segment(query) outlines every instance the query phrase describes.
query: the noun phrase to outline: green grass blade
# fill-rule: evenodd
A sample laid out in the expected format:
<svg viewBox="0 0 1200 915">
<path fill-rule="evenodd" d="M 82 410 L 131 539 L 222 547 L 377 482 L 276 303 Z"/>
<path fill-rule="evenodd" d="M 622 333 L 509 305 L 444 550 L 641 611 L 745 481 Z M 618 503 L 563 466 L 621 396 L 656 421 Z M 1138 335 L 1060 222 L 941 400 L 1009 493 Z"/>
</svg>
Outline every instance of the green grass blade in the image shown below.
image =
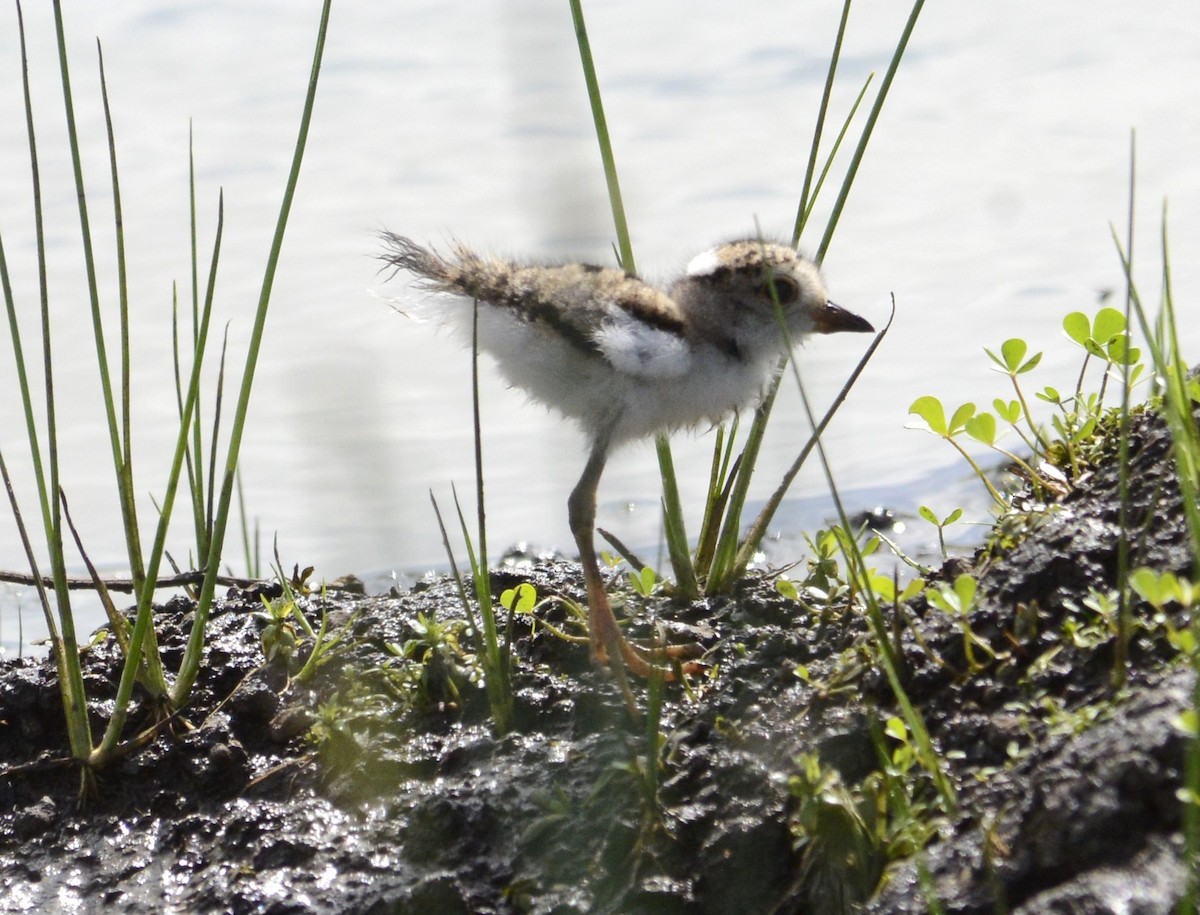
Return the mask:
<svg viewBox="0 0 1200 915">
<path fill-rule="evenodd" d="M 194 469 L 189 460 L 189 485 L 195 520 L 196 556 L 203 557 L 208 555 L 212 525 L 212 492 L 211 483 L 215 478 L 215 465 L 210 461 L 209 474 L 206 481 L 202 456 L 204 452 L 202 400 L 198 391 L 196 407 L 193 413 L 192 439 L 189 454 L 194 456 Z M 194 126 L 189 121 L 188 150 L 189 188 L 189 223 L 191 258 L 192 345 L 194 352 L 198 342 L 201 309 L 197 224 L 197 206 L 195 184 Z M 209 266 L 206 290 L 206 302 L 211 299 L 216 280 L 217 264 L 215 260 Z M 212 452 L 214 462 L 217 444 L 214 436 Z"/>
<path fill-rule="evenodd" d="M 627 273 L 636 274 L 636 267 L 606 118 L 583 13 L 581 0 L 569 0 L 582 67 L 602 161 L 614 223 L 621 266 Z M 663 488 L 664 523 L 674 575 L 682 595 L 697 595 L 699 590 L 691 559 L 670 446 L 666 436 L 658 435 L 655 442 Z"/>
<path fill-rule="evenodd" d="M 846 202 L 855 177 L 905 51 L 913 30 L 924 4 L 924 0 L 916 0 L 911 11 L 861 135 L 833 208 L 815 258 L 818 263 L 822 262 L 830 244 Z"/>
<path fill-rule="evenodd" d="M 197 401 L 202 367 L 202 356 L 205 350 L 212 308 L 211 295 L 201 316 L 200 331 L 177 436 L 175 450 L 160 511 L 155 537 L 146 565 L 147 582 L 155 582 L 165 551 L 165 544 L 191 427 L 191 417 Z M 100 744 L 90 757 L 91 764 L 98 767 L 106 763 L 115 751 L 127 718 L 128 708 L 144 648 L 148 643 L 153 645 L 153 585 L 147 584 L 139 593 L 136 617 L 112 712 Z M 217 226 L 213 255 L 214 262 L 218 259 L 223 231 L 223 198 L 219 201 Z M 178 678 L 169 696 L 170 704 L 178 708 L 186 697 L 186 692 L 180 693 Z M 189 648 L 200 626 L 198 609 L 189 641 Z"/>
<path fill-rule="evenodd" d="M 209 552 L 205 560 L 205 577 L 200 594 L 195 620 L 173 696 L 177 703 L 186 698 L 198 673 L 204 641 L 204 633 L 215 590 L 237 465 L 253 384 L 254 374 L 261 346 L 275 274 L 299 175 L 313 110 L 332 0 L 324 0 L 313 63 L 292 163 L 268 258 L 246 359 L 240 391 L 231 428 L 219 502 L 215 516 Z"/>
<path fill-rule="evenodd" d="M 46 449 L 48 481 L 42 465 L 41 452 L 20 347 L 15 314 L 15 306 L 5 270 L 5 293 L 21 384 L 28 436 L 39 495 L 54 586 L 61 636 L 56 648 L 61 693 L 72 755 L 78 759 L 85 758 L 91 749 L 91 734 L 87 714 L 85 694 L 68 588 L 62 536 L 62 522 L 58 499 L 60 481 L 57 451 L 57 430 L 44 225 L 39 164 L 28 75 L 28 62 L 22 13 L 19 3 L 17 7 L 21 49 L 22 80 L 31 168 L 37 257 L 46 403 Z"/>
<path fill-rule="evenodd" d="M 1167 207 L 1164 201 L 1162 220 L 1163 288 L 1162 312 L 1157 328 L 1152 328 L 1132 274 L 1131 261 L 1114 228 L 1112 236 L 1125 271 L 1128 293 L 1153 360 L 1155 373 L 1164 381 L 1163 412 L 1172 435 L 1178 482 L 1185 518 L 1192 543 L 1193 566 L 1192 581 L 1200 581 L 1200 433 L 1193 415 L 1193 404 L 1188 392 L 1187 369 L 1180 349 L 1170 277 L 1170 262 L 1167 227 Z M 1185 861 L 1190 864 L 1187 893 L 1180 905 L 1180 912 L 1200 911 L 1200 809 L 1193 798 L 1200 797 L 1200 736 L 1189 737 L 1183 773 L 1184 787 L 1190 791 L 1192 799 L 1184 801 L 1182 811 Z M 1192 710 L 1200 715 L 1200 659 L 1193 653 L 1191 660 L 1197 674 L 1193 689 Z M 1200 620 L 1192 608 L 1191 628 L 1200 636 Z"/>
<path fill-rule="evenodd" d="M 186 447 L 185 452 L 185 471 L 187 476 L 195 537 L 197 544 L 204 542 L 205 522 L 203 483 L 198 474 L 202 475 L 195 454 L 194 447 Z M 177 415 L 182 420 L 184 413 L 184 399 L 185 395 L 182 378 L 177 285 L 172 283 L 172 339 L 173 375 L 177 404 Z M 197 556 L 206 554 L 198 550 Z"/>
<path fill-rule="evenodd" d="M 224 390 L 229 326 L 227 322 L 224 330 L 218 366 L 218 374 L 214 399 L 214 408 L 210 438 L 211 444 L 209 459 L 209 480 L 215 479 Z M 197 556 L 205 555 L 211 538 L 214 516 L 213 492 L 210 486 L 208 490 L 204 514 L 203 534 L 205 539 L 197 544 Z M 210 283 L 206 309 L 211 307 L 211 297 L 215 282 L 216 264 L 214 260 L 212 273 L 214 281 Z M 194 426 L 198 425 L 195 413 L 192 418 Z"/>
<path fill-rule="evenodd" d="M 813 192 L 813 179 L 819 154 L 819 149 L 834 83 L 852 0 L 845 0 L 821 98 L 798 206 L 792 238 L 793 246 L 798 243 L 809 214 L 812 200 L 817 196 Z"/>
<path fill-rule="evenodd" d="M 510 610 L 506 630 L 506 643 L 502 651 L 499 641 L 495 606 L 492 599 L 487 547 L 485 483 L 483 466 L 479 374 L 479 302 L 475 301 L 473 310 L 471 375 L 473 416 L 473 446 L 475 471 L 478 554 L 472 549 L 470 536 L 455 491 L 455 503 L 468 551 L 483 630 L 485 685 L 493 715 L 494 728 L 497 734 L 506 734 L 512 727 L 512 699 L 510 662 L 514 612 Z"/>
<path fill-rule="evenodd" d="M 733 457 L 740 416 L 735 416 L 727 431 L 724 425 L 718 425 L 710 470 L 710 478 L 705 501 L 705 512 L 702 520 L 694 564 L 698 577 L 706 578 L 711 572 L 720 534 L 720 520 L 724 517 L 741 459 Z"/>
<path fill-rule="evenodd" d="M 236 490 L 237 496 L 246 573 L 249 578 L 256 579 L 260 576 L 259 530 L 256 523 L 253 537 L 251 537 L 240 468 L 236 475 Z"/>
<path fill-rule="evenodd" d="M 101 313 L 94 252 L 70 78 L 67 49 L 60 0 L 54 0 L 53 6 L 68 140 L 75 183 L 85 269 L 92 321 L 93 334 L 113 462 L 118 485 L 123 523 L 131 570 L 136 579 L 146 578 L 139 549 L 133 552 L 138 545 L 136 513 L 131 495 L 133 487 L 126 482 L 128 472 L 124 462 L 120 428 L 118 422 Z"/>
<path fill-rule="evenodd" d="M 626 272 L 637 273 L 624 209 L 620 186 L 597 77 L 584 19 L 581 0 L 569 0 L 590 105 L 600 150 L 617 239 L 621 266 Z"/>
<path fill-rule="evenodd" d="M 430 490 L 429 494 L 450 568 L 452 578 L 456 584 L 468 621 L 475 646 L 476 652 L 482 655 L 484 651 L 482 629 L 476 617 L 466 590 L 463 577 L 458 567 L 442 514 L 434 493 Z M 457 496 L 452 487 L 456 507 L 458 507 Z M 467 548 L 470 554 L 471 545 L 468 537 Z M 464 521 L 459 510 L 460 524 Z"/>
<path fill-rule="evenodd" d="M 1173 436 L 1181 493 L 1192 541 L 1193 568 L 1192 581 L 1200 581 L 1200 433 L 1194 420 L 1194 406 L 1188 394 L 1183 357 L 1179 345 L 1172 288 L 1167 225 L 1167 206 L 1164 200 L 1161 233 L 1163 272 L 1162 342 L 1171 352 L 1171 362 L 1175 369 L 1173 381 L 1168 383 L 1166 393 L 1167 409 Z M 1184 904 L 1194 913 L 1200 911 L 1200 805 L 1195 800 L 1200 797 L 1200 733 L 1194 733 L 1189 739 L 1184 768 L 1184 786 L 1189 792 L 1193 802 L 1184 804 L 1182 820 L 1189 880 Z M 1196 676 L 1193 682 L 1192 710 L 1200 721 L 1200 656 L 1193 654 L 1192 661 Z M 1194 634 L 1200 638 L 1200 616 L 1193 606 L 1190 623 Z"/>
<path fill-rule="evenodd" d="M 753 474 L 764 437 L 768 420 L 778 392 L 777 378 L 769 387 L 763 399 L 757 406 L 739 461 L 713 560 L 706 583 L 706 592 L 710 594 L 723 592 L 734 580 L 732 576 L 733 562 L 741 532 L 741 521 Z"/>
<path fill-rule="evenodd" d="M 681 600 L 694 600 L 699 596 L 700 590 L 691 556 L 671 450 L 666 436 L 658 436 L 655 441 L 663 488 L 662 499 L 663 522 L 669 557 L 674 575 L 677 594 Z"/>
<path fill-rule="evenodd" d="M 1115 640 L 1112 679 L 1115 688 L 1121 688 L 1126 683 L 1130 640 L 1133 632 L 1132 604 L 1128 581 L 1130 566 L 1129 520 L 1129 475 L 1130 465 L 1129 440 L 1130 418 L 1129 361 L 1124 359 L 1123 369 L 1122 400 L 1120 410 L 1118 445 L 1118 483 L 1119 493 L 1117 555 L 1117 635 Z M 1134 240 L 1136 190 L 1136 133 L 1131 131 L 1129 186 L 1127 217 L 1127 249 L 1130 260 L 1130 270 L 1126 278 L 1126 290 L 1124 308 L 1125 328 L 1130 327 L 1132 306 L 1131 276 Z"/>
<path fill-rule="evenodd" d="M 891 327 L 895 313 L 894 304 L 887 324 L 879 331 L 815 429 L 811 437 L 787 471 L 746 534 L 745 538 L 737 553 L 730 576 L 735 581 L 744 575 L 770 525 L 774 515 L 799 471 L 816 445 L 820 436 L 841 406 Z"/>
<path fill-rule="evenodd" d="M 51 637 L 51 643 L 60 671 L 65 667 L 64 660 L 58 657 L 63 648 L 55 617 L 36 558 L 10 478 L 2 450 L 0 450 L 0 477 L 3 481 L 20 539 L 29 565 L 34 586 L 38 594 L 47 627 Z"/>
<path fill-rule="evenodd" d="M 484 671 L 484 685 L 493 718 L 493 729 L 497 735 L 507 734 L 512 728 L 512 696 L 508 666 L 500 649 L 494 606 L 492 602 L 490 577 L 485 558 L 476 554 L 461 505 L 454 490 L 455 506 L 465 544 L 477 601 L 480 612 L 482 655 Z"/>
<path fill-rule="evenodd" d="M 118 289 L 120 340 L 120 395 L 121 403 L 120 420 L 121 456 L 118 485 L 126 524 L 126 542 L 131 568 L 131 576 L 136 581 L 142 578 L 142 551 L 137 521 L 132 457 L 129 313 L 129 307 L 123 212 L 114 133 L 102 49 L 97 40 L 97 51 L 101 93 L 109 155 L 113 203 Z"/>
<path fill-rule="evenodd" d="M 868 583 L 868 573 L 864 559 L 853 536 L 838 538 L 853 580 L 861 583 L 860 592 L 866 600 L 869 622 L 878 646 L 885 674 L 906 724 L 913 737 L 918 759 L 930 776 L 941 799 L 943 809 L 949 817 L 958 809 L 956 794 L 952 781 L 945 771 L 920 714 L 909 698 L 899 675 L 899 664 L 879 602 Z M 848 533 L 853 530 L 841 499 L 819 434 L 816 434 L 816 449 L 842 529 Z M 816 433 L 817 425 L 797 367 L 793 362 L 792 370 L 811 427 Z"/>
<path fill-rule="evenodd" d="M 826 159 L 802 217 L 800 224 L 801 232 L 807 224 L 834 162 L 840 150 L 851 125 L 874 78 L 874 73 L 869 74 L 848 113 Z M 793 239 L 793 244 L 797 244 L 800 240 L 798 236 Z"/>
</svg>

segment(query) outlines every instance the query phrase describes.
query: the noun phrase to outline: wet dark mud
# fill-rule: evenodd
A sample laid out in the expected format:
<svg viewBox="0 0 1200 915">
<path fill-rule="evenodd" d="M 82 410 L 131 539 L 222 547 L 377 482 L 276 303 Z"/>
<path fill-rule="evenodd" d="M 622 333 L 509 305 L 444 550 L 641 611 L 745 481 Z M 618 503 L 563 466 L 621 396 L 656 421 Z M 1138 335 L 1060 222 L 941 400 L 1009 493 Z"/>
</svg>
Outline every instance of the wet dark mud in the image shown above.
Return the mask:
<svg viewBox="0 0 1200 915">
<path fill-rule="evenodd" d="M 1126 683 L 1114 687 L 1111 620 L 1093 595 L 1116 584 L 1118 524 L 1116 466 L 1104 461 L 1066 500 L 1014 522 L 968 565 L 980 583 L 967 639 L 960 621 L 918 599 L 886 613 L 902 686 L 928 728 L 957 801 L 949 811 L 920 765 L 896 763 L 900 711 L 864 613 L 836 604 L 825 610 L 784 597 L 766 576 L 743 581 L 733 594 L 690 603 L 624 596 L 637 635 L 648 637 L 653 613 L 668 641 L 704 643 L 711 675 L 663 685 L 657 723 L 650 684 L 633 684 L 643 713 L 634 720 L 612 678 L 589 664 L 586 646 L 562 641 L 544 623 L 566 626 L 569 610 L 551 603 L 514 620 L 513 731 L 496 737 L 475 668 L 456 586 L 439 580 L 397 597 L 365 598 L 334 591 L 301 598 L 304 613 L 346 636 L 309 680 L 294 680 L 310 644 L 302 639 L 295 657 L 264 661 L 260 593 L 232 592 L 214 608 L 206 661 L 190 705 L 150 745 L 97 774 L 95 794 L 78 803 L 79 772 L 58 762 L 66 743 L 52 666 L 42 659 L 6 662 L 0 678 L 0 912 L 559 913 L 956 912 L 1169 912 L 1185 889 L 1180 785 L 1188 743 L 1176 720 L 1191 704 L 1195 677 L 1166 634 L 1186 623 L 1178 609 L 1139 605 Z M 1187 573 L 1192 563 L 1164 427 L 1147 413 L 1135 422 L 1129 523 L 1134 563 Z M 577 563 L 543 559 L 510 563 L 492 575 L 496 595 L 526 581 L 543 597 L 584 598 Z M 110 638 L 86 651 L 85 676 L 98 727 L 115 690 L 119 658 Z M 167 666 L 178 665 L 194 608 L 178 598 L 159 609 Z"/>
</svg>

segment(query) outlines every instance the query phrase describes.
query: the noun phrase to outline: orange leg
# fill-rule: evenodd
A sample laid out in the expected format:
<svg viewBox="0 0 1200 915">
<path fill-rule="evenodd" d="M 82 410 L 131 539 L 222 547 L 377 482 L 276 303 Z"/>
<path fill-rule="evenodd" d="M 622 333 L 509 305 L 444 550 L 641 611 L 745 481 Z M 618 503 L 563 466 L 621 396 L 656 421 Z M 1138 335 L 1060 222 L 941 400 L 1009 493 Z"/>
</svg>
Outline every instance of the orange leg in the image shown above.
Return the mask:
<svg viewBox="0 0 1200 915">
<path fill-rule="evenodd" d="M 595 444 L 583 473 L 568 500 L 570 526 L 580 553 L 586 583 L 592 656 L 598 663 L 607 663 L 620 675 L 619 666 L 640 677 L 661 676 L 668 681 L 674 679 L 674 671 L 653 662 L 646 654 L 628 641 L 620 631 L 605 590 L 594 547 L 594 532 L 597 490 L 607 457 L 607 437 L 601 437 Z M 684 672 L 695 673 L 703 669 L 702 664 L 684 664 Z M 666 657 L 677 656 L 680 651 L 668 648 L 661 653 Z"/>
</svg>

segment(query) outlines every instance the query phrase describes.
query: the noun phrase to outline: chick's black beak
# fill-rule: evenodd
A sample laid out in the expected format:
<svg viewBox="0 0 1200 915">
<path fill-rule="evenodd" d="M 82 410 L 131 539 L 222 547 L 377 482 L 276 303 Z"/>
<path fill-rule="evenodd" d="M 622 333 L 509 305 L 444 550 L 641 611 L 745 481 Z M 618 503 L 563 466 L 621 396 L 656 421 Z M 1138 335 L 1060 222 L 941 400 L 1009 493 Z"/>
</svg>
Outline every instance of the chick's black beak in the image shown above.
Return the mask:
<svg viewBox="0 0 1200 915">
<path fill-rule="evenodd" d="M 845 332 L 874 332 L 873 326 L 863 318 L 836 305 L 830 300 L 814 314 L 814 332 L 822 334 Z"/>
</svg>

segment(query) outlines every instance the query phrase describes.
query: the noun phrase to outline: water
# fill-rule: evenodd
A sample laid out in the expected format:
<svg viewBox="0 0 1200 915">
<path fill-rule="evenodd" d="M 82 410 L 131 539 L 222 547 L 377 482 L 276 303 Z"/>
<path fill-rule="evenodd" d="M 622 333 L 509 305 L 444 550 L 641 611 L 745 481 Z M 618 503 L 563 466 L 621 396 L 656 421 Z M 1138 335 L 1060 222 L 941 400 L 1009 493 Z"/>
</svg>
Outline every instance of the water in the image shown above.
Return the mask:
<svg viewBox="0 0 1200 915">
<path fill-rule="evenodd" d="M 273 297 L 242 462 L 249 508 L 286 563 L 315 564 L 319 576 L 418 569 L 444 560 L 427 493 L 449 505 L 451 481 L 469 493 L 472 471 L 468 356 L 451 341 L 397 315 L 383 301 L 407 291 L 377 274 L 375 233 L 383 226 L 434 243 L 454 237 L 495 253 L 611 261 L 611 221 L 566 3 L 511 2 L 354 4 L 335 6 L 313 128 Z M 928 503 L 943 514 L 966 500 L 978 518 L 986 503 L 960 486 L 964 467 L 943 442 L 905 427 L 907 405 L 923 394 L 987 403 L 1007 391 L 981 350 L 1018 334 L 1048 353 L 1032 384 L 1070 388 L 1081 360 L 1058 330 L 1062 316 L 1123 285 L 1108 226 L 1125 224 L 1130 128 L 1138 129 L 1138 271 L 1149 301 L 1157 301 L 1159 211 L 1170 197 L 1173 277 L 1186 350 L 1194 359 L 1200 334 L 1193 319 L 1200 228 L 1200 122 L 1200 24 L 1189 2 L 1162 2 L 1151 17 L 1126 4 L 1094 4 L 1086 11 L 1023 0 L 1002 5 L 930 4 L 918 25 L 824 266 L 836 301 L 882 325 L 894 292 L 898 313 L 890 335 L 826 437 L 838 482 L 853 507 Z M 132 0 L 119 4 L 67 4 L 68 37 L 105 308 L 114 308 L 110 199 L 94 60 L 94 36 L 103 41 L 121 165 L 133 316 L 136 457 L 143 526 L 149 531 L 174 434 L 170 349 L 171 282 L 190 303 L 186 183 L 188 117 L 194 120 L 202 263 L 208 263 L 219 188 L 227 204 L 216 317 L 229 324 L 231 363 L 244 351 L 303 96 L 319 3 L 169 4 Z M 840 3 L 593 3 L 587 17 L 641 272 L 665 278 L 714 241 L 755 232 L 789 234 Z M 123 555 L 96 375 L 48 10 L 31 3 L 25 11 L 45 189 L 65 486 L 88 553 L 103 570 L 120 570 Z M 483 397 L 490 542 L 495 550 L 520 540 L 571 549 L 564 502 L 583 460 L 577 431 L 488 378 Z M 28 350 L 37 352 L 36 287 L 15 27 L 0 26 L 0 158 L 0 224 Z M 604 476 L 600 522 L 634 545 L 654 544 L 658 536 L 656 460 L 648 444 L 619 452 Z M 908 10 L 882 0 L 855 4 L 832 112 L 837 124 L 870 71 L 879 81 Z M 10 357 L 0 356 L 0 440 L 31 527 L 37 519 Z M 801 355 L 805 381 L 816 403 L 827 403 L 866 343 L 855 337 L 815 340 Z M 763 499 L 807 435 L 797 396 L 786 388 L 765 448 L 757 498 Z M 830 512 L 816 465 L 803 471 L 779 520 L 778 543 L 795 544 Z M 686 505 L 695 505 L 707 477 L 712 436 L 683 436 L 673 446 Z M 20 604 L 26 644 L 41 628 L 27 596 L 0 590 L 0 643 L 15 648 Z M 0 569 L 24 567 L 14 527 L 0 522 Z M 186 562 L 187 527 L 177 523 L 172 548 Z"/>
</svg>

